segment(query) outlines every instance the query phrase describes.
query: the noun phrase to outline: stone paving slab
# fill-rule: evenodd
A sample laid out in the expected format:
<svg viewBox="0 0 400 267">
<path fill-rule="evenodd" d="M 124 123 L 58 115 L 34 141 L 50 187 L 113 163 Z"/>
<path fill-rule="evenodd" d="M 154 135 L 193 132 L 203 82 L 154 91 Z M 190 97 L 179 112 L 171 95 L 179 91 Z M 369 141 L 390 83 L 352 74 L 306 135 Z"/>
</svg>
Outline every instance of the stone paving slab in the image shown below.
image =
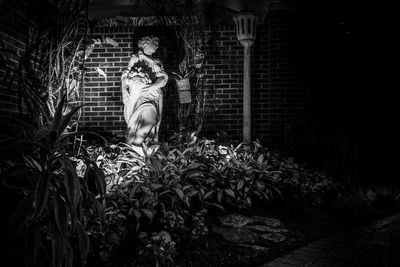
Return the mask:
<svg viewBox="0 0 400 267">
<path fill-rule="evenodd" d="M 395 215 L 376 220 L 351 230 L 344 231 L 332 234 L 329 235 L 300 248 L 295 250 L 284 256 L 278 258 L 259 267 L 291 267 L 295 266 L 314 267 L 324 267 L 347 266 L 352 266 L 351 263 L 346 264 L 343 259 L 339 258 L 336 252 L 344 248 L 349 244 L 359 239 L 365 234 L 378 231 L 389 226 L 396 221 L 400 221 L 400 214 L 395 214 Z"/>
</svg>

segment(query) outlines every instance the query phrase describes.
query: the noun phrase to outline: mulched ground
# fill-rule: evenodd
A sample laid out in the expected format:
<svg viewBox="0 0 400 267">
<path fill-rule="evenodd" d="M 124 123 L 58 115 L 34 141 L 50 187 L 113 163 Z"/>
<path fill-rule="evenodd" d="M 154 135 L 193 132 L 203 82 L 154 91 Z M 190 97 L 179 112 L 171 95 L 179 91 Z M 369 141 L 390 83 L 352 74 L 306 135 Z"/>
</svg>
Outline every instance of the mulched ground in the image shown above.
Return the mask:
<svg viewBox="0 0 400 267">
<path fill-rule="evenodd" d="M 277 213 L 265 212 L 261 215 L 274 217 L 280 219 L 289 232 L 284 234 L 288 239 L 280 244 L 272 244 L 265 246 L 269 248 L 268 253 L 262 252 L 255 252 L 250 249 L 237 246 L 224 241 L 218 235 L 210 233 L 208 239 L 196 244 L 185 244 L 185 247 L 179 249 L 175 262 L 176 266 L 244 266 L 259 266 L 276 258 L 286 254 L 295 249 L 301 247 L 330 233 L 345 228 L 353 227 L 371 219 L 376 218 L 383 217 L 385 213 L 368 210 L 352 210 L 337 212 L 339 211 L 332 210 L 325 212 L 319 208 L 310 207 L 301 211 L 279 210 L 279 218 Z M 360 256 L 367 247 L 363 251 L 360 247 Z M 244 214 L 248 216 L 257 214 Z"/>
</svg>

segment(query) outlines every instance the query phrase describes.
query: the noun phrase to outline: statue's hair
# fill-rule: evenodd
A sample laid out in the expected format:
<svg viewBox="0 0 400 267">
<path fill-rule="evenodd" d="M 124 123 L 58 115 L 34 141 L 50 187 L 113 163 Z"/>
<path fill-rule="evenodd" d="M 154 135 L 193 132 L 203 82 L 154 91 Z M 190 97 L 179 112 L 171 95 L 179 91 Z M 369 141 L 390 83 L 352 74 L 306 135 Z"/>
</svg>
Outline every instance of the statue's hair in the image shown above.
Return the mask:
<svg viewBox="0 0 400 267">
<path fill-rule="evenodd" d="M 158 43 L 159 42 L 159 38 L 155 36 L 151 35 L 152 36 L 146 36 L 141 38 L 138 42 L 138 46 L 140 49 L 144 49 L 145 46 L 154 41 Z"/>
</svg>

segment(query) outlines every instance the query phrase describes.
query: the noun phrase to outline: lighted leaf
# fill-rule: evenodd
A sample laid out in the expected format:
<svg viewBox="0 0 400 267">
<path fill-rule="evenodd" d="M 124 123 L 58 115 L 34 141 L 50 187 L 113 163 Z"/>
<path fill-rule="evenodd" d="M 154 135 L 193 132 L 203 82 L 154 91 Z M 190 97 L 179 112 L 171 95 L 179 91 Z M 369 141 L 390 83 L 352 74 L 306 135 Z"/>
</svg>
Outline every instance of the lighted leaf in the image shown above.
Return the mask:
<svg viewBox="0 0 400 267">
<path fill-rule="evenodd" d="M 151 159 L 150 157 L 150 161 L 155 171 L 160 172 L 162 168 L 161 162 L 157 159 L 153 157 Z"/>
<path fill-rule="evenodd" d="M 236 196 L 235 195 L 232 189 L 226 189 L 224 190 L 226 194 L 232 197 Z"/>
<path fill-rule="evenodd" d="M 143 192 L 149 195 L 153 194 L 152 193 L 149 187 L 147 186 L 142 186 L 140 187 Z"/>
<path fill-rule="evenodd" d="M 186 196 L 189 197 L 189 198 L 194 196 L 195 195 L 199 194 L 199 191 L 197 190 L 192 190 L 194 191 L 190 191 L 189 194 L 188 192 Z"/>
<path fill-rule="evenodd" d="M 243 187 L 244 183 L 244 180 L 242 179 L 241 178 L 238 182 L 237 186 L 237 190 L 239 190 Z"/>
<path fill-rule="evenodd" d="M 105 78 L 107 78 L 107 74 L 101 69 L 98 67 L 95 68 L 95 69 L 99 74 Z"/>
<path fill-rule="evenodd" d="M 208 192 L 204 195 L 204 199 L 206 199 L 210 197 L 215 191 L 216 190 L 213 190 Z"/>
<path fill-rule="evenodd" d="M 50 191 L 49 184 L 49 176 L 45 173 L 43 173 L 39 179 L 39 180 L 36 186 L 35 195 L 35 199 L 34 203 L 35 211 L 32 217 L 35 218 L 39 217 L 45 209 L 49 195 L 49 189 Z"/>
<path fill-rule="evenodd" d="M 113 39 L 109 37 L 106 37 L 105 39 L 105 43 L 108 44 L 110 44 L 114 46 L 114 47 L 118 47 L 118 43 Z"/>
<path fill-rule="evenodd" d="M 225 210 L 223 206 L 219 204 L 215 203 L 208 203 L 208 206 L 214 206 L 221 210 L 221 211 L 225 212 Z"/>
<path fill-rule="evenodd" d="M 173 189 L 178 195 L 181 200 L 183 200 L 184 196 L 184 195 L 181 189 L 179 188 L 173 188 Z"/>
<path fill-rule="evenodd" d="M 163 188 L 163 185 L 161 184 L 152 184 L 151 186 L 151 190 L 154 191 L 159 190 L 157 189 Z"/>
<path fill-rule="evenodd" d="M 262 166 L 264 160 L 264 156 L 262 153 L 258 158 L 257 160 L 259 164 L 259 166 Z"/>
<path fill-rule="evenodd" d="M 221 190 L 219 190 L 217 196 L 218 203 L 221 203 L 222 199 L 223 191 Z"/>
<path fill-rule="evenodd" d="M 149 217 L 147 218 L 152 221 L 154 217 L 154 215 L 152 211 L 148 209 L 141 209 L 141 211 L 147 216 L 145 217 Z"/>
</svg>

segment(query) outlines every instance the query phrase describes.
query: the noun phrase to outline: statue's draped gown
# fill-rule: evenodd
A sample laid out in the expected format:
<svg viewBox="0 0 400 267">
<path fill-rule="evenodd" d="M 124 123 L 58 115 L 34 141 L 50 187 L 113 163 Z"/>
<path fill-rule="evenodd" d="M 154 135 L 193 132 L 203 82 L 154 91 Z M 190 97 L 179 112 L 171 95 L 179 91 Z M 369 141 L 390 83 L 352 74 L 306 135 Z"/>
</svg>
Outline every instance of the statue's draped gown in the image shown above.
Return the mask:
<svg viewBox="0 0 400 267">
<path fill-rule="evenodd" d="M 152 83 L 153 83 L 160 77 L 164 77 L 168 80 L 168 77 L 164 70 L 161 62 L 146 55 L 141 50 L 137 54 L 133 55 L 129 63 L 127 70 L 124 71 L 122 77 L 122 89 L 124 108 L 124 117 L 128 127 L 127 142 L 129 144 L 136 144 L 135 139 L 138 138 L 137 134 L 139 129 L 143 127 L 144 115 L 151 113 L 156 114 L 154 121 L 151 121 L 151 130 L 146 135 L 145 141 L 146 140 L 158 141 L 158 131 L 160 126 L 162 113 L 162 92 L 161 88 L 144 93 L 140 90 L 149 85 L 135 80 L 127 85 L 126 80 L 128 77 L 129 70 L 133 67 L 140 67 L 141 70 L 147 73 Z M 149 122 L 147 118 L 145 122 Z"/>
</svg>

